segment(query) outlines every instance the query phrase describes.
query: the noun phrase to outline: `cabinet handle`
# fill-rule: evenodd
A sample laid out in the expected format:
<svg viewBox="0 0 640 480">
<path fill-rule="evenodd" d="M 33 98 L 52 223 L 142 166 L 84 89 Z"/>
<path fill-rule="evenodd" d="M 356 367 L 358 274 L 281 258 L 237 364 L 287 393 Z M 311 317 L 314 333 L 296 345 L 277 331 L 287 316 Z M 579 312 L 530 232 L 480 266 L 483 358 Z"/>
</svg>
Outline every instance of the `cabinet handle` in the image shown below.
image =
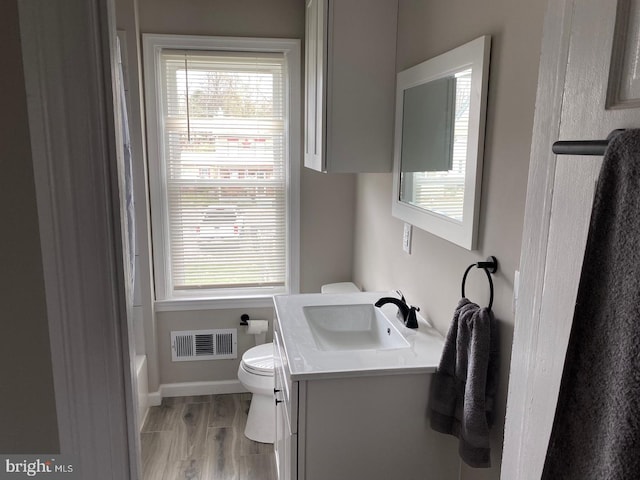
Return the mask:
<svg viewBox="0 0 640 480">
<path fill-rule="evenodd" d="M 283 400 L 281 400 L 275 399 L 275 404 L 278 405 L 279 403 L 283 403 Z"/>
<path fill-rule="evenodd" d="M 274 395 L 282 391 L 281 389 L 274 388 Z"/>
</svg>

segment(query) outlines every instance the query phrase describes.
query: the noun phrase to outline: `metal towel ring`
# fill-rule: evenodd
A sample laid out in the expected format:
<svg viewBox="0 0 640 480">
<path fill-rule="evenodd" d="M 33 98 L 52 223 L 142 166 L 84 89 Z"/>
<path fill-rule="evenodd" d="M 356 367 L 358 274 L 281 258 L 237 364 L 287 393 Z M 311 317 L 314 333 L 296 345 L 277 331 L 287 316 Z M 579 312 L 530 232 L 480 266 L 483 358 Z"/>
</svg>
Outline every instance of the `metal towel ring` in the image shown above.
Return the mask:
<svg viewBox="0 0 640 480">
<path fill-rule="evenodd" d="M 495 256 L 489 256 L 485 262 L 479 262 L 469 265 L 466 269 L 463 276 L 461 288 L 462 297 L 465 298 L 465 285 L 468 274 L 473 267 L 475 267 L 483 269 L 487 276 L 489 282 L 490 290 L 490 299 L 488 309 L 491 310 L 493 302 L 494 294 L 494 289 L 491 274 L 496 272 L 498 264 L 497 260 Z"/>
</svg>

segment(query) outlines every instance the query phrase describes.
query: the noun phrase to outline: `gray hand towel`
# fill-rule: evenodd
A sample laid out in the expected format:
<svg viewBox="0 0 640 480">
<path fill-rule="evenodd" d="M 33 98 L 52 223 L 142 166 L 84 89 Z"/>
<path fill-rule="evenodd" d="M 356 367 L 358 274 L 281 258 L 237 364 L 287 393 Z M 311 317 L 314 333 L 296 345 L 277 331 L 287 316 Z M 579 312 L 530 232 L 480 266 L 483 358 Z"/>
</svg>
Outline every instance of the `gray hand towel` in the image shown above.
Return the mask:
<svg viewBox="0 0 640 480">
<path fill-rule="evenodd" d="M 564 367 L 557 407 L 542 478 L 550 480 L 586 480 L 595 479 L 623 480 L 640 478 L 640 130 L 629 130 L 612 140 L 606 152 L 597 186 L 571 331 Z"/>
<path fill-rule="evenodd" d="M 459 455 L 470 467 L 490 467 L 490 448 L 489 429 L 493 422 L 494 403 L 498 374 L 498 353 L 497 323 L 489 309 L 480 307 L 463 297 L 455 310 L 454 317 L 446 338 L 440 363 L 431 383 L 429 412 L 432 428 L 439 432 L 453 435 L 459 438 Z"/>
</svg>

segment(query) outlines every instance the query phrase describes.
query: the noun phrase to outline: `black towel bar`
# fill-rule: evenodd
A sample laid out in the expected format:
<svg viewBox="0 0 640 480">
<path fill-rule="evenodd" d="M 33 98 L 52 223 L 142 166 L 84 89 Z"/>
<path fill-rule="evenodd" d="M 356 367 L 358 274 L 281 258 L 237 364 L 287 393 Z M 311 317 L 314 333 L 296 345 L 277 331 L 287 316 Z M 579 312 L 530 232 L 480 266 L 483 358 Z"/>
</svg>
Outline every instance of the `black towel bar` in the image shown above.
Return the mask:
<svg viewBox="0 0 640 480">
<path fill-rule="evenodd" d="M 498 262 L 495 256 L 490 256 L 483 262 L 479 262 L 469 265 L 465 271 L 463 276 L 461 288 L 462 297 L 465 298 L 465 285 L 468 274 L 473 267 L 480 268 L 484 270 L 487 276 L 489 282 L 490 290 L 490 299 L 488 309 L 491 310 L 493 302 L 494 292 L 493 282 L 491 275 L 497 271 L 498 266 Z"/>
<path fill-rule="evenodd" d="M 605 152 L 610 140 L 619 134 L 625 131 L 625 129 L 616 129 L 609 134 L 606 140 L 598 140 L 556 141 L 552 147 L 552 152 L 561 155 L 591 155 L 595 156 L 604 155 Z"/>
</svg>

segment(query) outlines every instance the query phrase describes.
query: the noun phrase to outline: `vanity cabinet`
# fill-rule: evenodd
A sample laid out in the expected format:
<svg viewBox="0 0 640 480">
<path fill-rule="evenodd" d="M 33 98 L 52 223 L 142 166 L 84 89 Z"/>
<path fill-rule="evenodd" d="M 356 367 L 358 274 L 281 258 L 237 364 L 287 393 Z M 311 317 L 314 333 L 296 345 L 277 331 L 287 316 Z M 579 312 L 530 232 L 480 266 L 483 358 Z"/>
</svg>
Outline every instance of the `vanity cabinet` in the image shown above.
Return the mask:
<svg viewBox="0 0 640 480">
<path fill-rule="evenodd" d="M 393 153 L 395 71 L 398 0 L 306 0 L 305 71 L 305 111 L 304 134 L 305 166 L 318 171 L 344 173 L 391 172 Z"/>
<path fill-rule="evenodd" d="M 426 410 L 431 375 L 425 373 L 381 374 L 372 375 L 365 372 L 352 372 L 345 376 L 333 376 L 320 373 L 296 380 L 290 372 L 281 332 L 281 325 L 277 317 L 274 324 L 276 418 L 277 422 L 275 448 L 279 480 L 365 479 L 370 480 L 454 480 L 458 478 L 459 464 L 456 439 L 432 431 L 429 426 Z"/>
</svg>

